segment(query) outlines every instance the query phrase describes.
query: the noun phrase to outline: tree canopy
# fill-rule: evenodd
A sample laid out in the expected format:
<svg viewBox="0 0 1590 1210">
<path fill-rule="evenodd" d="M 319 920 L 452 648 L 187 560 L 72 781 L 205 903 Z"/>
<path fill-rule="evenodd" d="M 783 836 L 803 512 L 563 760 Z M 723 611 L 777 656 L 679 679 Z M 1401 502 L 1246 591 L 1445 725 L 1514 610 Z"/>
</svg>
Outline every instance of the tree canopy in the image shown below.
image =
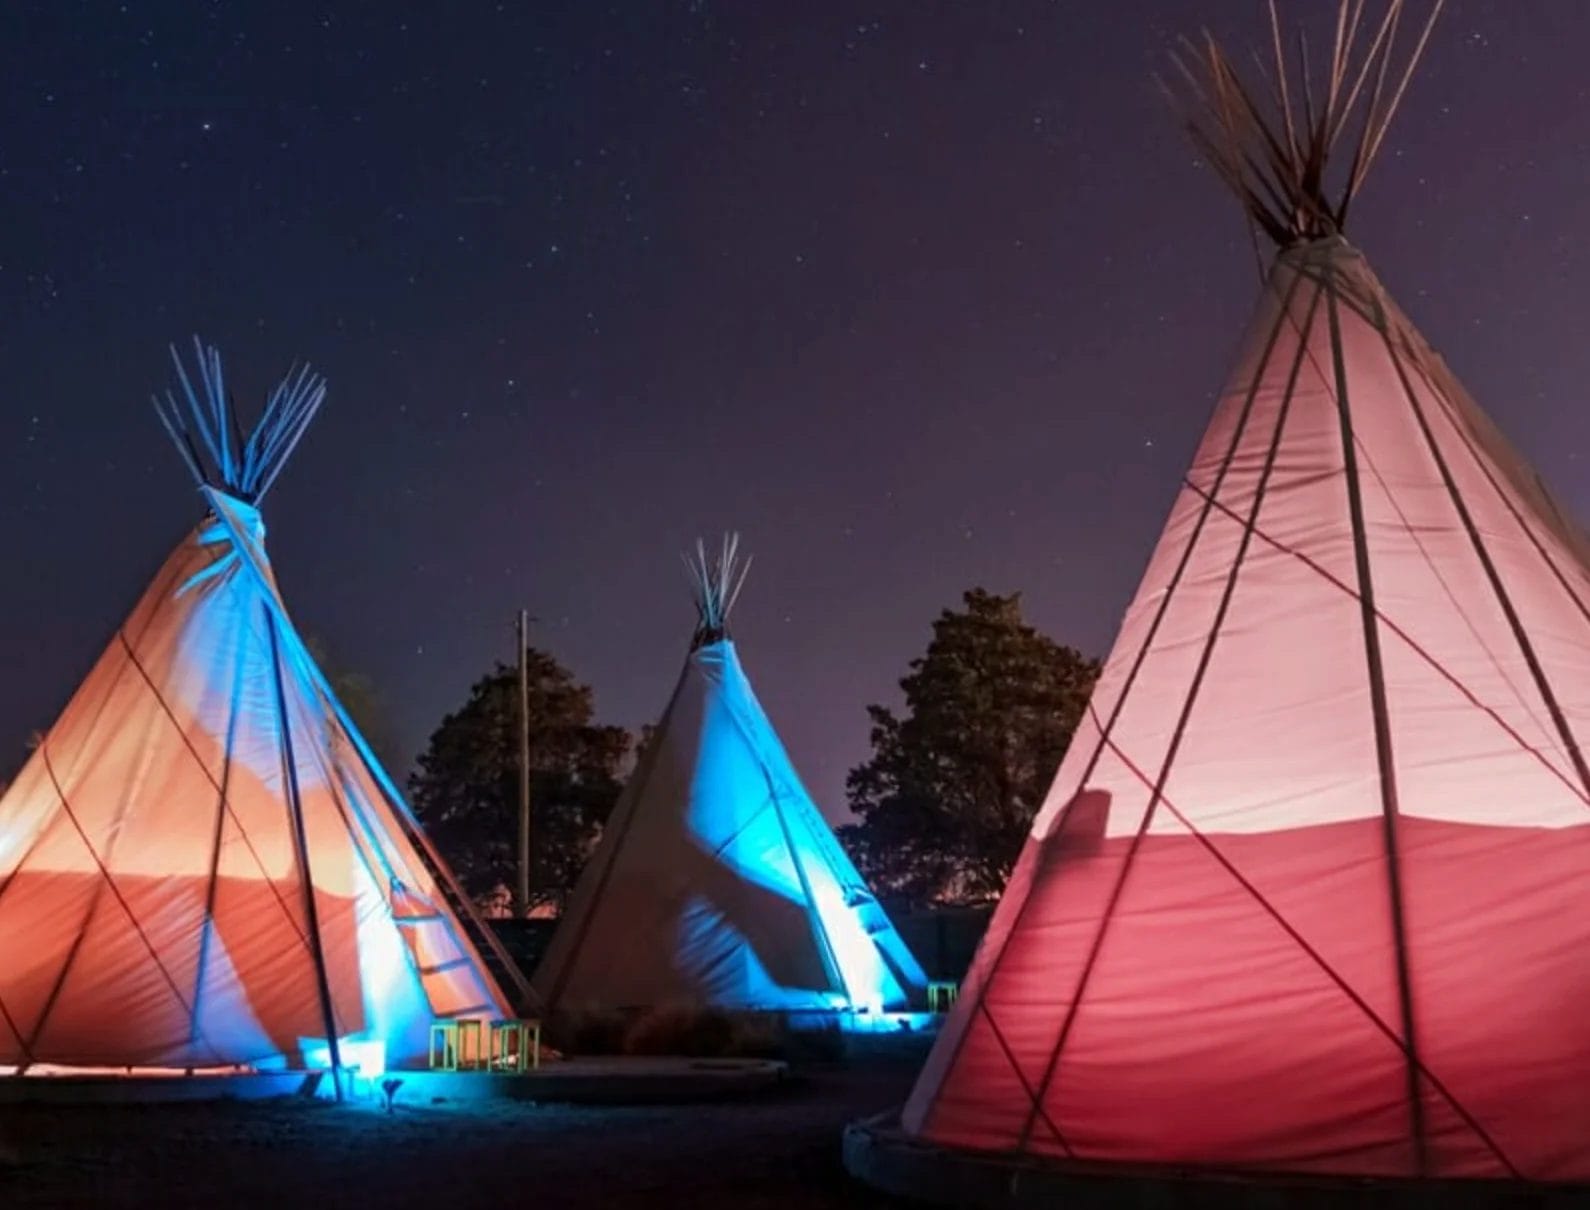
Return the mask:
<svg viewBox="0 0 1590 1210">
<path fill-rule="evenodd" d="M 431 738 L 410 781 L 410 795 L 416 813 L 473 898 L 487 911 L 504 910 L 516 876 L 519 788 L 518 668 L 501 663 L 474 684 L 465 705 L 445 718 Z M 595 724 L 593 693 L 547 652 L 528 648 L 532 823 L 532 907 L 551 906 L 560 910 L 618 796 L 632 737 L 624 728 Z"/>
<path fill-rule="evenodd" d="M 1082 714 L 1099 670 L 1098 663 L 1036 631 L 1022 619 L 1019 595 L 998 596 L 976 587 L 964 594 L 962 610 L 944 610 L 935 622 L 926 654 L 913 660 L 902 682 L 904 714 L 883 706 L 869 706 L 873 756 L 848 777 L 849 802 L 860 822 L 840 828 L 841 837 L 877 894 L 914 903 L 987 900 L 1000 894 Z"/>
<path fill-rule="evenodd" d="M 401 779 L 409 764 L 409 757 L 402 755 L 385 701 L 372 679 L 366 675 L 347 668 L 333 657 L 327 644 L 316 635 L 307 635 L 304 640 L 306 648 L 326 678 L 334 693 L 385 770 L 395 778 Z"/>
</svg>

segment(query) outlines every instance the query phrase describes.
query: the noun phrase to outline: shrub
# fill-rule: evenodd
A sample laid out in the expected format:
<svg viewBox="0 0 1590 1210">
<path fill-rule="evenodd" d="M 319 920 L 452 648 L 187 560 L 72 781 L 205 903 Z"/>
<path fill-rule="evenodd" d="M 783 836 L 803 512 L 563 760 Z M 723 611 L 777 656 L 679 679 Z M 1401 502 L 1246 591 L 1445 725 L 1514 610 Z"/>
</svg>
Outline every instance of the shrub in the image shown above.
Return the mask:
<svg viewBox="0 0 1590 1210">
<path fill-rule="evenodd" d="M 621 1054 L 630 1018 L 617 1010 L 574 1009 L 558 1011 L 543 1023 L 543 1037 L 551 1045 L 570 1056 L 592 1056 Z"/>
<path fill-rule="evenodd" d="M 737 1053 L 734 1046 L 737 1035 L 736 1022 L 725 1011 L 685 1006 L 661 1006 L 645 1013 L 632 1021 L 623 1038 L 623 1053 L 633 1055 L 673 1055 L 693 1057 L 724 1057 Z"/>
</svg>

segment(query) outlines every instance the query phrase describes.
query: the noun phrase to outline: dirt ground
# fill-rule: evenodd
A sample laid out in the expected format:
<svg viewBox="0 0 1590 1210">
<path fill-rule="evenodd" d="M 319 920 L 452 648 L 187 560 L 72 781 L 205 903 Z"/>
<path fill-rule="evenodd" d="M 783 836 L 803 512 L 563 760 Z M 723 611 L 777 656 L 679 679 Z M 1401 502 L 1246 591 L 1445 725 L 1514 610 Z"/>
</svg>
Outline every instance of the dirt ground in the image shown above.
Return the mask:
<svg viewBox="0 0 1590 1210">
<path fill-rule="evenodd" d="M 493 1207 L 570 1208 L 683 1206 L 740 1210 L 899 1206 L 848 1179 L 839 1160 L 840 1131 L 846 1122 L 901 1103 L 921 1056 L 890 1055 L 801 1065 L 783 1086 L 734 1101 L 684 1106 L 593 1108 L 507 1103 L 478 1107 L 401 1107 L 391 1117 L 374 1108 L 308 1103 L 277 1103 L 144 1106 L 0 1106 L 0 1206 L 201 1206 L 224 1210 L 240 1207 Z"/>
</svg>

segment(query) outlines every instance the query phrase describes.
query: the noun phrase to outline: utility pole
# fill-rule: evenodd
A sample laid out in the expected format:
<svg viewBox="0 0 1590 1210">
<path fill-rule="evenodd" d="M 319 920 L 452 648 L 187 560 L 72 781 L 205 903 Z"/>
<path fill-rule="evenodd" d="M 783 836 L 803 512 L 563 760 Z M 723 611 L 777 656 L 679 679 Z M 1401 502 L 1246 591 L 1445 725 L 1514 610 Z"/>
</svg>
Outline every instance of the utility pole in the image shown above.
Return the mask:
<svg viewBox="0 0 1590 1210">
<path fill-rule="evenodd" d="M 528 917 L 531 907 L 531 816 L 528 667 L 528 611 L 520 610 L 518 617 L 517 633 L 518 639 L 519 701 L 518 712 L 519 760 L 519 811 L 517 883 L 515 899 L 518 916 Z"/>
</svg>

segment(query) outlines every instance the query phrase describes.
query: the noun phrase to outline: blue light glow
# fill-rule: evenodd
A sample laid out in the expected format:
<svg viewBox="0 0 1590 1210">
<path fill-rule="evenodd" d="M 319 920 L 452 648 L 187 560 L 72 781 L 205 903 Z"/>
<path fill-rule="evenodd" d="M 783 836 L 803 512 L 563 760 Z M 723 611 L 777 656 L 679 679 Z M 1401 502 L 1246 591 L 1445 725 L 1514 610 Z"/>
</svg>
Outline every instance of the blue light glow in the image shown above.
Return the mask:
<svg viewBox="0 0 1590 1210">
<path fill-rule="evenodd" d="M 389 903 L 361 870 L 359 880 L 357 942 L 366 1020 L 370 1033 L 397 1054 L 416 1055 L 428 1042 L 428 1027 L 433 1015 L 414 970 L 412 955 L 393 921 Z M 343 1062 L 351 1062 L 343 1051 Z"/>
<path fill-rule="evenodd" d="M 391 798 L 385 805 L 407 817 L 407 807 L 352 726 L 281 605 L 263 549 L 264 527 L 258 510 L 220 491 L 204 490 L 214 512 L 198 539 L 229 548 L 180 587 L 179 594 L 197 593 L 179 648 L 184 703 L 207 732 L 224 735 L 237 716 L 248 720 L 241 734 L 228 737 L 228 757 L 275 791 L 283 793 L 279 712 L 262 687 L 280 675 L 295 755 L 294 772 L 301 793 L 320 792 L 315 802 L 338 812 L 348 830 L 348 844 L 315 855 L 315 882 L 345 887 L 352 897 L 355 925 L 353 948 L 328 960 L 356 965 L 359 1020 L 335 1023 L 359 1027 L 337 1042 L 344 1067 L 359 1066 L 364 1074 L 424 1061 L 433 1011 L 410 940 L 394 918 L 394 895 L 425 872 L 411 868 L 417 857 L 376 813 L 370 779 Z M 262 1056 L 255 1066 L 276 1062 L 275 1051 L 253 1020 L 246 995 L 217 932 L 205 959 L 205 1032 L 235 1040 L 239 1053 Z M 432 955 L 455 953 L 451 921 L 423 925 Z M 312 1067 L 330 1067 L 327 1043 L 310 1039 L 300 1061 Z M 272 670 L 259 623 L 264 616 L 274 619 L 279 667 Z M 477 1003 L 493 1003 L 495 990 L 477 973 L 481 985 Z"/>
<path fill-rule="evenodd" d="M 355 1073 L 362 1079 L 377 1079 L 386 1072 L 387 1053 L 384 1041 L 357 1035 L 337 1038 L 337 1047 L 343 1070 Z M 299 1038 L 298 1044 L 305 1070 L 331 1070 L 330 1048 L 324 1039 Z"/>
<path fill-rule="evenodd" d="M 739 664 L 732 642 L 724 639 L 693 652 L 694 671 L 711 686 L 703 701 L 685 820 L 689 843 L 712 861 L 700 873 L 703 889 L 677 917 L 677 965 L 716 1002 L 763 1008 L 823 1008 L 879 1014 L 886 1006 L 904 1007 L 926 981 L 801 784 Z M 777 921 L 792 912 L 804 919 L 805 946 Z M 732 881 L 716 877 L 714 867 L 732 874 Z"/>
</svg>

